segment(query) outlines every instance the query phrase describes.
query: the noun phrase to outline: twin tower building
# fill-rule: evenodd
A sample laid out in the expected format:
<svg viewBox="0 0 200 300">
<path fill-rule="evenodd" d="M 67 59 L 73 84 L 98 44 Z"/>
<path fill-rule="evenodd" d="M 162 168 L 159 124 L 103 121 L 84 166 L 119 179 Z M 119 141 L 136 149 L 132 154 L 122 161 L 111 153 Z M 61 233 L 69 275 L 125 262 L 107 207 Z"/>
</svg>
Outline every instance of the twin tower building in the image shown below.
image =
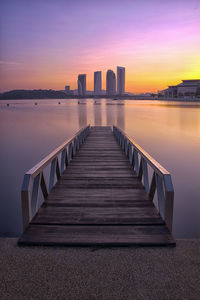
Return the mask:
<svg viewBox="0 0 200 300">
<path fill-rule="evenodd" d="M 125 93 L 125 69 L 126 68 L 117 66 L 117 91 L 116 88 L 116 78 L 115 74 L 112 70 L 108 70 L 106 76 L 106 92 L 107 96 L 122 95 Z M 94 73 L 94 96 L 98 96 L 102 95 L 102 73 L 101 71 L 97 71 L 95 72 Z M 78 95 L 81 96 L 85 96 L 86 94 L 86 74 L 81 74 L 79 75 L 78 76 Z"/>
</svg>

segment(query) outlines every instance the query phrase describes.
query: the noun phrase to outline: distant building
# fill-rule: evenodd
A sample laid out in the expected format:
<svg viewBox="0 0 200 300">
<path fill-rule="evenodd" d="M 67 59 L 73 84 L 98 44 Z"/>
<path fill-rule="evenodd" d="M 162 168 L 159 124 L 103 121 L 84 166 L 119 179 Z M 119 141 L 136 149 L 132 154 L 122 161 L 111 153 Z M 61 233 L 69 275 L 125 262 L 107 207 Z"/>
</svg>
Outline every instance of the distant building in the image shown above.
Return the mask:
<svg viewBox="0 0 200 300">
<path fill-rule="evenodd" d="M 117 94 L 119 95 L 123 95 L 125 92 L 125 69 L 126 68 L 117 66 Z"/>
<path fill-rule="evenodd" d="M 78 77 L 78 95 L 81 96 L 85 96 L 86 94 L 86 74 L 79 74 Z"/>
<path fill-rule="evenodd" d="M 70 86 L 66 85 L 65 88 L 65 93 L 68 95 L 70 95 Z"/>
<path fill-rule="evenodd" d="M 101 71 L 98 71 L 94 72 L 94 94 L 95 96 L 100 95 L 101 95 L 101 87 L 102 83 L 101 76 Z"/>
<path fill-rule="evenodd" d="M 160 94 L 167 98 L 172 98 L 191 97 L 195 97 L 200 96 L 200 79 L 196 80 L 182 80 L 182 83 L 179 84 L 174 86 L 170 86 L 166 89 L 159 92 L 159 94 Z"/>
<path fill-rule="evenodd" d="M 112 96 L 116 94 L 116 78 L 115 74 L 112 70 L 108 70 L 107 72 L 106 79 L 106 92 L 107 96 Z"/>
</svg>

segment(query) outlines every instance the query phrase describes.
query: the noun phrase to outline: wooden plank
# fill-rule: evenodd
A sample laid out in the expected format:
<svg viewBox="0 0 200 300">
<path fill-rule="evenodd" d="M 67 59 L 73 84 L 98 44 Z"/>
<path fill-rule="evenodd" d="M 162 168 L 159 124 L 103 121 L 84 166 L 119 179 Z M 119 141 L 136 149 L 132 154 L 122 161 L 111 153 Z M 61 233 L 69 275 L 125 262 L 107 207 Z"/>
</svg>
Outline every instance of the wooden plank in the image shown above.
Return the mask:
<svg viewBox="0 0 200 300">
<path fill-rule="evenodd" d="M 171 236 L 166 226 L 158 226 L 160 225 L 152 226 L 76 226 L 70 225 L 66 226 L 46 225 L 30 225 L 29 227 L 18 241 L 19 245 L 36 245 L 79 246 L 149 246 L 175 246 L 175 242 Z"/>
<path fill-rule="evenodd" d="M 48 207 L 42 207 L 34 218 L 31 222 L 31 224 L 59 224 L 63 225 L 70 224 L 92 224 L 92 226 L 96 224 L 108 224 L 112 225 L 117 224 L 131 224 L 133 225 L 138 224 L 142 225 L 147 224 L 151 225 L 154 224 L 164 224 L 164 222 L 153 207 L 96 207 L 58 207 L 46 206 Z"/>
</svg>

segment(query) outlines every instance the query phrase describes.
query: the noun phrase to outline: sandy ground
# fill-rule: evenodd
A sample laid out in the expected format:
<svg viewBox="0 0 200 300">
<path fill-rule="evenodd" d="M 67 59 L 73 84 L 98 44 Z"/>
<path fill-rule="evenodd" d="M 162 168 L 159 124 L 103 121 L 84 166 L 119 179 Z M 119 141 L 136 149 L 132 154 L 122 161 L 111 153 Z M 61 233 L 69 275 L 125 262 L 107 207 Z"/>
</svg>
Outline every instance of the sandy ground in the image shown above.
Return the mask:
<svg viewBox="0 0 200 300">
<path fill-rule="evenodd" d="M 145 248 L 78 248 L 56 247 L 17 247 L 17 238 L 0 238 L 0 300 L 24 300 L 39 299 L 43 300 L 66 299 L 88 300 L 93 299 L 109 299 L 113 300 L 122 299 L 127 300 L 131 299 L 160 300 L 200 300 L 200 240 L 178 240 L 176 248 L 151 247 Z"/>
</svg>

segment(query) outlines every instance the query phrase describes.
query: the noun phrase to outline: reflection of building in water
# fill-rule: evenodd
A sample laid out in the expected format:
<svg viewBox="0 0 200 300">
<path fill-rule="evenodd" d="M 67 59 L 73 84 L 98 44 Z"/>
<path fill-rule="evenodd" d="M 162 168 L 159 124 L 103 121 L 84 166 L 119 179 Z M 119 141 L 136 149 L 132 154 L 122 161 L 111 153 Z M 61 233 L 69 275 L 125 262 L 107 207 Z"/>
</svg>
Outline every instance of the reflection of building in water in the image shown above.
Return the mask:
<svg viewBox="0 0 200 300">
<path fill-rule="evenodd" d="M 120 105 L 119 106 L 119 102 L 116 106 L 117 112 L 117 123 L 116 125 L 120 128 L 124 130 L 125 128 L 125 119 L 124 117 L 125 113 L 124 109 L 125 111 L 125 106 L 124 104 Z"/>
<path fill-rule="evenodd" d="M 93 105 L 94 111 L 94 125 L 97 126 L 101 126 L 102 124 L 102 107 L 101 102 L 99 102 L 95 101 Z"/>
<path fill-rule="evenodd" d="M 106 125 L 111 126 L 114 124 L 115 124 L 116 110 L 116 106 L 115 104 L 111 105 L 108 103 L 107 102 L 106 109 Z"/>
<path fill-rule="evenodd" d="M 179 120 L 180 128 L 185 134 L 187 131 L 187 134 L 200 137 L 200 113 L 198 112 L 200 107 L 200 106 L 192 106 L 186 105 L 188 106 L 184 106 L 177 108 L 176 109 L 176 119 Z"/>
<path fill-rule="evenodd" d="M 83 127 L 87 125 L 87 104 L 84 102 L 80 102 L 80 104 L 78 104 L 78 112 L 79 124 L 79 128 Z"/>
</svg>

